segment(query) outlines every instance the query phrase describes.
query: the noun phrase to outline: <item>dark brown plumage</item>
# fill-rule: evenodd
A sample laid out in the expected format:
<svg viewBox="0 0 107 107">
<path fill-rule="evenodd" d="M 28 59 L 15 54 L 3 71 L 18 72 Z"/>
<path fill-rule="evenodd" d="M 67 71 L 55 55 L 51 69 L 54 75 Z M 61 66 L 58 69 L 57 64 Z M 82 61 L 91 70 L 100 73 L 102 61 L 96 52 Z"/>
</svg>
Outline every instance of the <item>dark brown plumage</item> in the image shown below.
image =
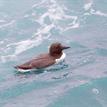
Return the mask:
<svg viewBox="0 0 107 107">
<path fill-rule="evenodd" d="M 62 46 L 61 43 L 54 43 L 50 46 L 49 51 L 49 53 L 39 55 L 39 56 L 23 64 L 16 66 L 14 67 L 17 69 L 21 69 L 25 70 L 30 69 L 36 69 L 34 68 L 38 69 L 47 67 L 56 63 L 56 60 L 54 59 L 59 59 L 62 55 L 62 50 L 67 49 L 70 47 Z"/>
</svg>

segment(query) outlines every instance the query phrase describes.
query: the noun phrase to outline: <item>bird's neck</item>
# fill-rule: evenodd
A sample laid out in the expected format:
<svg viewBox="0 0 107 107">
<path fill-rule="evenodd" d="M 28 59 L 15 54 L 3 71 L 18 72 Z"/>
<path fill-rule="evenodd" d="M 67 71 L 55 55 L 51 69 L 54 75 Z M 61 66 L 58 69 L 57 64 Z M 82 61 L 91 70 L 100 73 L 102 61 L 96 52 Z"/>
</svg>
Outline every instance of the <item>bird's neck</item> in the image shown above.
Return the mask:
<svg viewBox="0 0 107 107">
<path fill-rule="evenodd" d="M 63 53 L 60 58 L 55 59 L 56 63 L 57 64 L 63 61 L 64 61 L 64 60 L 66 56 L 66 55 L 67 54 Z"/>
<path fill-rule="evenodd" d="M 53 58 L 58 59 L 62 56 L 63 53 L 62 52 L 60 53 L 54 53 L 50 54 Z"/>
</svg>

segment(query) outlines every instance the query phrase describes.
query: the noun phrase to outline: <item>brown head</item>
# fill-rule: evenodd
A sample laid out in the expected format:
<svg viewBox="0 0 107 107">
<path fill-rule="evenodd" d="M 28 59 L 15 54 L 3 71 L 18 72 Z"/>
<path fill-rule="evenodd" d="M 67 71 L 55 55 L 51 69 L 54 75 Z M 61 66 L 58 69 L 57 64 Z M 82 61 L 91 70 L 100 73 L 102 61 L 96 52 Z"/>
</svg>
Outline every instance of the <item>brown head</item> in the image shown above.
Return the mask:
<svg viewBox="0 0 107 107">
<path fill-rule="evenodd" d="M 65 49 L 71 48 L 67 46 L 63 46 L 61 43 L 57 42 L 55 43 L 54 43 L 50 46 L 49 51 L 50 55 L 55 56 L 53 55 L 58 55 L 59 53 L 59 55 L 63 53 L 61 52 Z"/>
</svg>

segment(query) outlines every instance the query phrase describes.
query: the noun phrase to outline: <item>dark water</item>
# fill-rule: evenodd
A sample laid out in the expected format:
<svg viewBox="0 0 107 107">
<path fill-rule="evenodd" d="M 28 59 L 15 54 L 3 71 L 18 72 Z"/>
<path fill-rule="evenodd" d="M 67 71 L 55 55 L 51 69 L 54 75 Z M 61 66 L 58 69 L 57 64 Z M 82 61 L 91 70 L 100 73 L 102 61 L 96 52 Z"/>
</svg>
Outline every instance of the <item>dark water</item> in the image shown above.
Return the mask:
<svg viewBox="0 0 107 107">
<path fill-rule="evenodd" d="M 106 92 L 107 88 L 107 34 L 107 0 L 8 0 L 0 0 L 0 107 L 107 107 L 107 96 Z M 39 71 L 22 74 L 18 73 L 14 70 L 13 66 L 17 64 L 22 63 L 35 56 L 43 52 L 47 52 L 50 44 L 57 41 L 58 41 L 71 47 L 70 49 L 65 51 L 67 55 L 65 63 L 60 66 L 54 67 Z"/>
</svg>

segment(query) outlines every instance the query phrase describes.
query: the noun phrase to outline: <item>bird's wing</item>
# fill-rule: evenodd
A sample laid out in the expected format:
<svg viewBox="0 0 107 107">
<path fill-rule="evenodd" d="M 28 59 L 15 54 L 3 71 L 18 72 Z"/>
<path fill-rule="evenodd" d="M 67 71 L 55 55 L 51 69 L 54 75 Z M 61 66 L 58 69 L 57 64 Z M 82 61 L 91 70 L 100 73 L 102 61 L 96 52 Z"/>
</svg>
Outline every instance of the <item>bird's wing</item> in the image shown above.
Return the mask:
<svg viewBox="0 0 107 107">
<path fill-rule="evenodd" d="M 18 69 L 18 68 L 27 70 L 25 69 L 31 69 L 35 68 L 39 69 L 40 68 L 44 68 L 49 66 L 55 63 L 55 59 L 54 61 L 53 59 L 48 57 L 47 58 L 41 57 L 43 58 L 36 58 L 29 61 L 21 65 L 14 67 Z"/>
<path fill-rule="evenodd" d="M 27 62 L 23 64 L 16 66 L 14 67 L 17 69 L 22 69 L 26 70 L 27 69 L 31 69 L 31 61 L 30 61 L 28 62 Z"/>
<path fill-rule="evenodd" d="M 33 69 L 34 68 L 38 68 L 36 69 L 43 68 L 47 67 L 55 63 L 55 60 L 51 59 L 46 58 L 48 59 L 36 60 L 32 61 L 31 65 Z"/>
</svg>

